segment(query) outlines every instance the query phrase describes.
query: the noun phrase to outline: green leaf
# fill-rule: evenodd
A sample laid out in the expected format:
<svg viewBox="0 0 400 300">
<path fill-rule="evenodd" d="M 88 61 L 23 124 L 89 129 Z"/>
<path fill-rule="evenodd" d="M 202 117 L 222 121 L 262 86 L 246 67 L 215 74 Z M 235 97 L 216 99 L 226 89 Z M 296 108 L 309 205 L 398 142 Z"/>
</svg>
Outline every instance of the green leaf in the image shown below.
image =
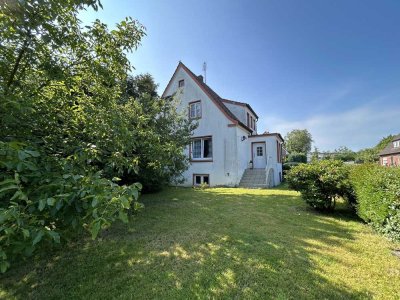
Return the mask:
<svg viewBox="0 0 400 300">
<path fill-rule="evenodd" d="M 96 239 L 97 236 L 100 230 L 101 226 L 101 220 L 95 220 L 90 227 L 90 231 L 92 235 L 92 239 Z"/>
<path fill-rule="evenodd" d="M 24 150 L 25 152 L 26 153 L 33 157 L 39 157 L 40 155 L 41 154 L 37 151 L 28 150 Z"/>
<path fill-rule="evenodd" d="M 18 153 L 18 157 L 20 161 L 21 159 L 21 161 L 26 159 L 27 158 L 31 156 L 27 153 L 26 152 L 25 150 L 19 150 Z"/>
<path fill-rule="evenodd" d="M 128 209 L 130 207 L 130 203 L 129 199 L 125 196 L 121 196 L 120 199 L 121 203 L 123 207 L 123 208 Z"/>
<path fill-rule="evenodd" d="M 28 200 L 28 199 L 27 195 L 22 192 L 22 190 L 17 190 L 14 194 L 10 199 L 10 201 L 13 201 L 17 199 L 24 200 Z"/>
<path fill-rule="evenodd" d="M 60 243 L 60 237 L 59 233 L 58 233 L 54 231 L 49 231 L 47 232 L 53 240 L 54 242 L 59 243 Z"/>
<path fill-rule="evenodd" d="M 47 203 L 49 206 L 53 206 L 55 204 L 56 200 L 57 199 L 55 199 L 51 197 L 52 198 L 47 198 Z"/>
<path fill-rule="evenodd" d="M 31 235 L 30 234 L 29 230 L 25 229 L 22 229 L 23 236 L 26 238 L 27 238 Z"/>
<path fill-rule="evenodd" d="M 5 261 L 1 261 L 0 264 L 0 269 L 1 273 L 5 273 L 7 269 L 8 269 L 10 265 L 9 262 Z"/>
<path fill-rule="evenodd" d="M 128 217 L 127 213 L 123 212 L 124 211 L 119 211 L 119 219 L 125 223 L 128 223 Z"/>
<path fill-rule="evenodd" d="M 92 207 L 96 207 L 98 203 L 98 201 L 96 197 L 92 200 L 91 206 L 92 204 Z"/>
<path fill-rule="evenodd" d="M 8 183 L 15 184 L 16 182 L 16 180 L 14 179 L 6 179 L 0 182 L 0 186 L 3 185 L 10 184 Z"/>
<path fill-rule="evenodd" d="M 138 190 L 137 189 L 133 189 L 132 192 L 132 194 L 135 200 L 138 200 L 139 194 Z"/>
<path fill-rule="evenodd" d="M 5 191 L 14 189 L 18 189 L 19 187 L 16 185 L 12 185 L 5 187 L 1 189 L 0 190 L 0 194 Z"/>
<path fill-rule="evenodd" d="M 44 235 L 44 234 L 43 230 L 40 230 L 36 235 L 33 241 L 32 240 L 32 244 L 33 246 L 40 242 L 41 240 Z"/>
<path fill-rule="evenodd" d="M 45 207 L 46 203 L 46 199 L 41 199 L 40 198 L 38 207 L 39 211 L 43 211 L 43 210 Z"/>
</svg>

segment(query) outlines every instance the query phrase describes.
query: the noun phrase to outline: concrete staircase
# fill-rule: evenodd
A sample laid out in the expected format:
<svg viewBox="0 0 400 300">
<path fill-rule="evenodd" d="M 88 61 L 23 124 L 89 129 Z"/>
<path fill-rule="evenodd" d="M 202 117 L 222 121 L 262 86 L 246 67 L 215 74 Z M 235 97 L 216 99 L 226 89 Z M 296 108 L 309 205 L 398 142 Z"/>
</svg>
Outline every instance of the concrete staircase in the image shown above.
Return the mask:
<svg viewBox="0 0 400 300">
<path fill-rule="evenodd" d="M 266 171 L 265 169 L 246 169 L 243 175 L 239 184 L 239 187 L 254 188 L 267 188 Z"/>
</svg>

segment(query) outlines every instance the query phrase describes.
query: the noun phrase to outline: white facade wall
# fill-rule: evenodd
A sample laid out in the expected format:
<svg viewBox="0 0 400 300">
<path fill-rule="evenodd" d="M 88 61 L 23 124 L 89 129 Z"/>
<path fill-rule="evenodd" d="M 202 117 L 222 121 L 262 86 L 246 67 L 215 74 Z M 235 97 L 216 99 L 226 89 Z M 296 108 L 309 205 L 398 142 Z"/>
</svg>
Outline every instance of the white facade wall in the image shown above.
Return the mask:
<svg viewBox="0 0 400 300">
<path fill-rule="evenodd" d="M 250 151 L 250 148 L 248 135 L 247 131 L 246 131 L 240 127 L 236 127 L 236 140 L 238 141 L 237 146 L 238 151 L 237 170 L 238 178 L 236 184 L 237 185 L 239 184 L 240 180 L 241 179 L 244 172 L 249 166 L 250 159 L 248 159 Z M 244 140 L 242 139 L 245 138 Z"/>
<path fill-rule="evenodd" d="M 213 153 L 212 162 L 207 162 L 193 161 L 188 169 L 183 175 L 185 179 L 184 186 L 193 186 L 193 174 L 209 174 L 210 186 L 222 185 L 235 186 L 240 181 L 241 175 L 238 178 L 238 153 L 236 127 L 227 126 L 232 123 L 218 107 L 186 72 L 182 68 L 179 69 L 173 82 L 165 93 L 165 96 L 171 95 L 177 91 L 176 97 L 180 100 L 179 111 L 188 114 L 189 102 L 201 100 L 202 117 L 198 121 L 199 125 L 193 133 L 193 138 L 204 136 L 212 136 L 212 143 Z M 185 83 L 184 88 L 178 88 L 178 82 L 183 79 Z M 189 156 L 189 146 L 184 153 Z"/>
</svg>

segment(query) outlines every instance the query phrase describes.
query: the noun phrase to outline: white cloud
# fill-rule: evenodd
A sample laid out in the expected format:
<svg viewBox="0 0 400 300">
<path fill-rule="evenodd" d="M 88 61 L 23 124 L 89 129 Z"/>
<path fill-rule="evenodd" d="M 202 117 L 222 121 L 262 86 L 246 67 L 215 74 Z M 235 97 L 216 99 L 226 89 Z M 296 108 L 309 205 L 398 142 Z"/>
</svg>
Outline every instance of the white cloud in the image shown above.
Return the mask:
<svg viewBox="0 0 400 300">
<path fill-rule="evenodd" d="M 350 110 L 338 113 L 316 115 L 307 119 L 299 120 L 288 120 L 284 118 L 267 116 L 263 118 L 263 124 L 268 131 L 273 132 L 279 132 L 284 136 L 288 132 L 294 129 L 308 129 L 313 136 L 314 144 L 321 150 L 332 150 L 341 146 L 346 146 L 354 150 L 358 150 L 367 147 L 371 147 L 377 144 L 381 138 L 390 134 L 395 134 L 400 133 L 400 105 L 389 105 L 385 106 L 382 102 L 380 105 L 372 105 L 370 104 Z"/>
</svg>

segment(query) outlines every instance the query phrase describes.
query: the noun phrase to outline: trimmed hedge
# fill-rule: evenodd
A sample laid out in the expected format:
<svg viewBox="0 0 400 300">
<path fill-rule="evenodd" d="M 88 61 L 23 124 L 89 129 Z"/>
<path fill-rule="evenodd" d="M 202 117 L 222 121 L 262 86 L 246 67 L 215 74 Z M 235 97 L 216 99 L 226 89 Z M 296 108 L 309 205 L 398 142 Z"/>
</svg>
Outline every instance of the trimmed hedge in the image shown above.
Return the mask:
<svg viewBox="0 0 400 300">
<path fill-rule="evenodd" d="M 363 220 L 369 223 L 377 230 L 393 239 L 400 240 L 400 168 L 390 168 L 369 164 L 352 167 L 350 178 L 357 198 L 357 213 Z"/>
<path fill-rule="evenodd" d="M 333 210 L 335 206 L 335 200 L 339 197 L 346 199 L 350 204 L 356 207 L 357 214 L 366 222 L 370 224 L 379 232 L 384 234 L 390 238 L 396 240 L 400 240 L 400 168 L 392 168 L 369 164 L 349 166 L 338 160 L 323 160 L 307 164 L 301 164 L 290 169 L 287 174 L 287 179 L 290 187 L 295 190 L 300 192 L 304 200 L 312 207 L 318 210 Z"/>
</svg>

